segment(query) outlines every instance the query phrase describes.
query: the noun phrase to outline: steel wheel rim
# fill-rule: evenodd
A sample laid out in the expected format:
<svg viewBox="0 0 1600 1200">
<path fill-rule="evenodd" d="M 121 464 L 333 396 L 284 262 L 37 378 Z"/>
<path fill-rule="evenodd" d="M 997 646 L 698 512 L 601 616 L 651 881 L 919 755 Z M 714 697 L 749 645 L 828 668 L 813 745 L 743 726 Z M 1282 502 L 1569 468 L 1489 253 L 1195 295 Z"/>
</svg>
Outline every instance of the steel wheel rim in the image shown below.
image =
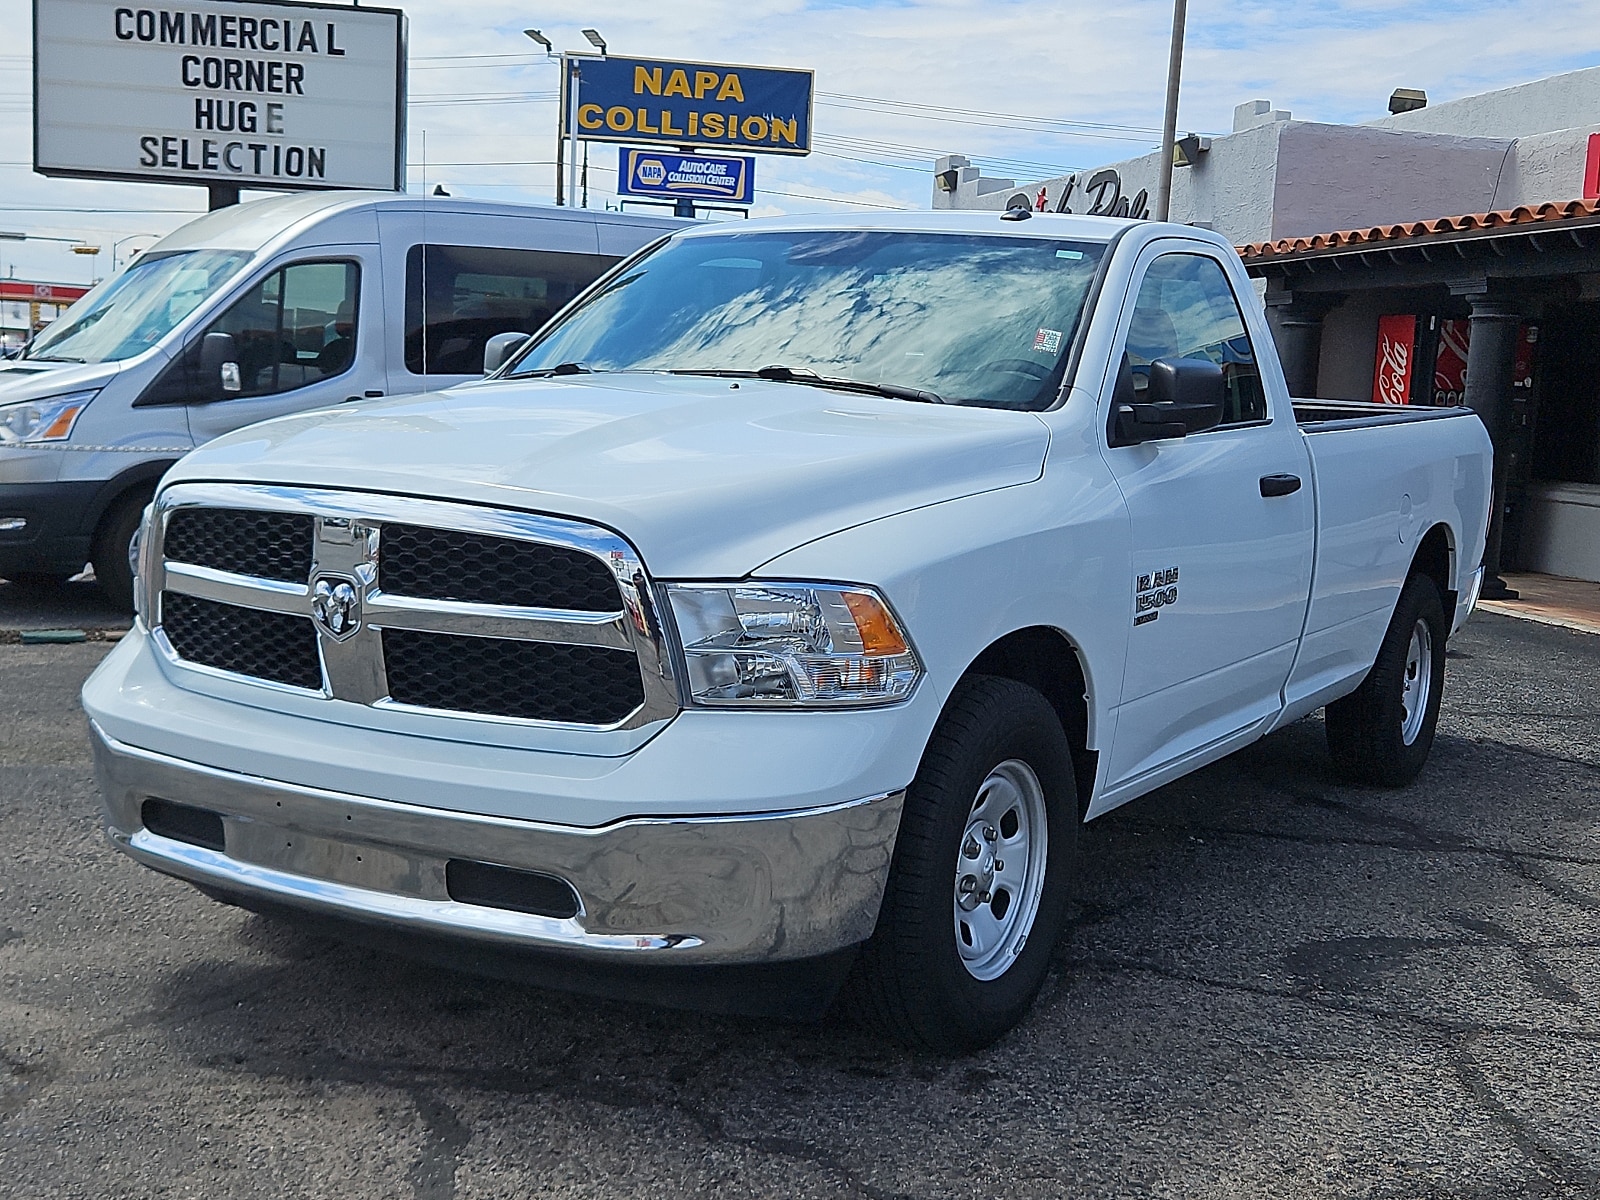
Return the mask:
<svg viewBox="0 0 1600 1200">
<path fill-rule="evenodd" d="M 1048 817 L 1043 789 L 1034 770 L 1020 759 L 1008 759 L 992 769 L 978 787 L 956 855 L 953 906 L 955 945 L 965 971 L 978 980 L 989 981 L 1002 976 L 1022 952 L 1038 912 L 1048 856 Z"/>
<path fill-rule="evenodd" d="M 1419 619 L 1413 627 L 1403 671 L 1401 701 L 1402 713 L 1402 741 L 1407 746 L 1414 744 L 1422 729 L 1432 691 L 1433 662 L 1431 629 L 1425 620 Z"/>
</svg>

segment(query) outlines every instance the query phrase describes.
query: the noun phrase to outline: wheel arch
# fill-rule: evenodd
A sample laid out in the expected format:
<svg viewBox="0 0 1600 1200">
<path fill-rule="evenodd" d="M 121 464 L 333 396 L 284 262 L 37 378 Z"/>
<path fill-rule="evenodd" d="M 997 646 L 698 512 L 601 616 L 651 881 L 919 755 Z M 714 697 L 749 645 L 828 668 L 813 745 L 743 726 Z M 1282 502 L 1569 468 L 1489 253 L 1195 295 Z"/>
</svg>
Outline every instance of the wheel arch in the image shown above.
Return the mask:
<svg viewBox="0 0 1600 1200">
<path fill-rule="evenodd" d="M 97 543 L 108 518 L 129 495 L 146 490 L 152 491 L 163 475 L 175 464 L 176 460 L 158 460 L 138 464 L 120 473 L 104 484 L 96 494 L 93 502 L 84 513 L 82 528 L 91 537 L 91 544 Z"/>
<path fill-rule="evenodd" d="M 979 674 L 1011 679 L 1035 688 L 1048 699 L 1060 719 L 1072 753 L 1080 816 L 1086 812 L 1095 788 L 1099 752 L 1090 748 L 1096 741 L 1090 677 L 1081 650 L 1063 631 L 1049 626 L 1033 626 L 1012 631 L 989 644 L 968 666 L 962 677 Z"/>
<path fill-rule="evenodd" d="M 1447 523 L 1440 522 L 1433 525 L 1422 538 L 1413 557 L 1408 575 L 1420 574 L 1432 580 L 1438 588 L 1443 606 L 1448 615 L 1454 612 L 1457 599 L 1456 581 L 1459 577 L 1456 542 L 1453 532 Z"/>
</svg>

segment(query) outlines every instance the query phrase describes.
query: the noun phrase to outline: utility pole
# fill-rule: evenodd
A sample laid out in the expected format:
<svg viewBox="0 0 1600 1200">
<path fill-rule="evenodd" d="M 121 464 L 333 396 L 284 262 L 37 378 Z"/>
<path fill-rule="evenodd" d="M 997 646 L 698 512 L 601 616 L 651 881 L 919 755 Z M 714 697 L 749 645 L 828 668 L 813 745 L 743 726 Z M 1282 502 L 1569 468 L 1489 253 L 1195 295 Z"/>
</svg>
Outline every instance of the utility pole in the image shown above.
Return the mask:
<svg viewBox="0 0 1600 1200">
<path fill-rule="evenodd" d="M 1157 189 L 1155 219 L 1166 222 L 1170 216 L 1170 208 L 1177 115 L 1186 14 L 1186 0 L 1174 0 L 1174 6 L 1165 107 Z"/>
</svg>

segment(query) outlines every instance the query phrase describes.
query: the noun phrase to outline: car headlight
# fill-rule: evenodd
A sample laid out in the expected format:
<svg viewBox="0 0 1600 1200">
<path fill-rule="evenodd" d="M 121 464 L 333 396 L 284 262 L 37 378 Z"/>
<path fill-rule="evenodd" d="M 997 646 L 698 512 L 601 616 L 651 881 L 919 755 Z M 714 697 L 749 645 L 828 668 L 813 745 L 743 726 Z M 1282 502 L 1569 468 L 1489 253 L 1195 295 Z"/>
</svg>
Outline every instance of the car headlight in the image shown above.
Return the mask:
<svg viewBox="0 0 1600 1200">
<path fill-rule="evenodd" d="M 853 706 L 891 703 L 908 697 L 922 673 L 920 662 L 892 613 L 874 590 L 858 586 L 754 582 L 735 586 L 668 585 L 667 592 L 685 655 L 689 693 L 694 703 L 711 706 Z"/>
<path fill-rule="evenodd" d="M 0 443 L 16 444 L 67 440 L 77 418 L 99 390 L 95 389 L 0 406 Z"/>
</svg>

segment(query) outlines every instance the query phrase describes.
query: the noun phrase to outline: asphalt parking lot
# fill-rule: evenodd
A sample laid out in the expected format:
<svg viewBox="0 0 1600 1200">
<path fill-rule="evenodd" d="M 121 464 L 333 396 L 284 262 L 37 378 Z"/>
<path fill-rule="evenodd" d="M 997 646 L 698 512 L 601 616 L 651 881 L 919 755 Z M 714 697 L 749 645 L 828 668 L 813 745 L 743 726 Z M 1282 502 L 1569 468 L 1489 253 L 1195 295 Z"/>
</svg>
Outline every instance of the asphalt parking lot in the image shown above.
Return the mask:
<svg viewBox="0 0 1600 1200">
<path fill-rule="evenodd" d="M 77 688 L 108 647 L 0 645 L 0 1174 L 0 1195 L 23 1197 L 266 1197 L 749 1196 L 986 1197 L 1137 1196 L 1472 1197 L 1600 1194 L 1600 637 L 1482 614 L 1453 645 L 1440 741 L 1421 781 L 1400 793 L 1348 788 L 1333 781 L 1315 718 L 1088 826 L 1082 842 L 1079 912 L 1033 1018 L 991 1051 L 959 1062 L 921 1058 L 881 1044 L 839 1018 L 802 1026 L 659 1010 L 484 981 L 315 937 L 216 903 L 119 857 L 102 840 Z"/>
</svg>

